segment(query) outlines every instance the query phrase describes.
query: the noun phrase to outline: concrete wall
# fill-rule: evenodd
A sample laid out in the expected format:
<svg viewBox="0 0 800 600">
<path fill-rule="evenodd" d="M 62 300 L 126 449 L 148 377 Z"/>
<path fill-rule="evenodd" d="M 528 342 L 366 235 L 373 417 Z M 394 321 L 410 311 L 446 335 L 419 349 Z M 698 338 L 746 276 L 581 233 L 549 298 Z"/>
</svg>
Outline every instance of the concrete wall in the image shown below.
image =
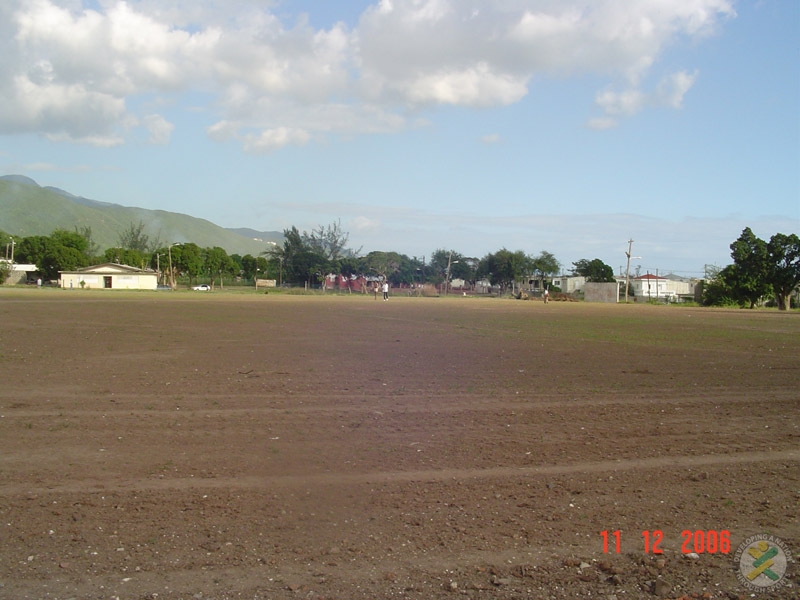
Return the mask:
<svg viewBox="0 0 800 600">
<path fill-rule="evenodd" d="M 586 282 L 584 286 L 584 300 L 588 302 L 615 303 L 619 302 L 619 287 L 616 282 L 606 283 Z"/>
</svg>

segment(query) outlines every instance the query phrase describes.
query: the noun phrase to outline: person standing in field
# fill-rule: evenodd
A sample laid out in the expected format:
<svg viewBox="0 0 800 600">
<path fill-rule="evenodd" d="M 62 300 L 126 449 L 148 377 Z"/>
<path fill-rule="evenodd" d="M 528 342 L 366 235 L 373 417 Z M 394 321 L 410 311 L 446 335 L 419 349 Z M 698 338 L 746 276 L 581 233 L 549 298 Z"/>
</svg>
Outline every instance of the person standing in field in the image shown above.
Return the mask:
<svg viewBox="0 0 800 600">
<path fill-rule="evenodd" d="M 384 281 L 383 286 L 383 299 L 384 301 L 388 301 L 389 286 L 388 281 Z"/>
<path fill-rule="evenodd" d="M 549 299 L 549 291 L 546 287 L 543 293 L 543 300 L 545 304 L 547 304 Z"/>
</svg>

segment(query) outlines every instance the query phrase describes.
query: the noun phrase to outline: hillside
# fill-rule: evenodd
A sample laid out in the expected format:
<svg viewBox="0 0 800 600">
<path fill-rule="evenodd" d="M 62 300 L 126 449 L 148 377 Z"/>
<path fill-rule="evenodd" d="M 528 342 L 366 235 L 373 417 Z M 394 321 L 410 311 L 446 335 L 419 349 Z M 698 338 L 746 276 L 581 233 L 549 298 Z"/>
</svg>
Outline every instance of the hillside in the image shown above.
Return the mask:
<svg viewBox="0 0 800 600">
<path fill-rule="evenodd" d="M 85 227 L 90 227 L 95 241 L 101 250 L 118 245 L 119 235 L 133 224 L 144 223 L 147 235 L 153 240 L 158 240 L 165 245 L 172 242 L 193 242 L 202 247 L 222 247 L 230 254 L 248 254 L 257 255 L 267 249 L 266 241 L 282 242 L 281 232 L 259 232 L 244 229 L 238 230 L 225 229 L 206 220 L 178 213 L 129 207 L 79 197 L 57 188 L 40 187 L 33 179 L 18 175 L 0 176 L 0 229 L 16 237 L 24 237 L 36 235 L 48 235 L 57 228 L 73 231 Z"/>
</svg>

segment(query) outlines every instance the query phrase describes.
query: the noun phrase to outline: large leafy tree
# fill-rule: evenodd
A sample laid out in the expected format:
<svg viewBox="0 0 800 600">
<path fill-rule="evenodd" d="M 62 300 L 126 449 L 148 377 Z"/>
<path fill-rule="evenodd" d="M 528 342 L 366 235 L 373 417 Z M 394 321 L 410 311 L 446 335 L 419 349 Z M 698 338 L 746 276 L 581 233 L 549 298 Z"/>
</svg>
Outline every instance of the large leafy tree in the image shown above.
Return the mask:
<svg viewBox="0 0 800 600">
<path fill-rule="evenodd" d="M 768 279 L 774 291 L 778 304 L 779 310 L 789 310 L 791 301 L 791 295 L 800 283 L 800 238 L 795 234 L 787 235 L 779 233 L 772 236 L 767 246 L 768 264 Z"/>
<path fill-rule="evenodd" d="M 736 298 L 747 302 L 751 308 L 755 307 L 759 300 L 772 290 L 769 282 L 770 262 L 767 243 L 757 237 L 749 227 L 743 230 L 739 238 L 730 245 L 731 255 L 734 261 L 734 269 L 728 273 Z"/>
<path fill-rule="evenodd" d="M 215 276 L 219 278 L 220 285 L 222 288 L 224 275 L 233 275 L 236 269 L 236 264 L 230 257 L 224 249 L 220 247 L 215 247 L 211 248 L 207 248 L 202 252 L 203 262 L 203 270 L 208 273 L 213 283 Z"/>
<path fill-rule="evenodd" d="M 585 277 L 588 282 L 616 282 L 612 267 L 597 258 L 590 260 L 586 259 L 582 259 L 573 263 L 573 273 L 577 275 Z"/>
<path fill-rule="evenodd" d="M 15 256 L 15 262 L 26 262 L 36 264 L 46 279 L 54 279 L 58 278 L 59 271 L 68 271 L 87 266 L 90 258 L 86 255 L 87 242 L 80 234 L 61 229 L 55 229 L 50 236 L 32 236 L 24 238 L 20 243 L 16 245 Z"/>
<path fill-rule="evenodd" d="M 393 276 L 401 271 L 403 264 L 403 256 L 398 253 L 394 252 L 373 251 L 362 258 L 362 269 L 365 274 L 382 277 L 394 282 Z"/>
<path fill-rule="evenodd" d="M 530 273 L 532 269 L 532 263 L 529 257 L 522 251 L 513 252 L 504 248 L 494 253 L 488 254 L 480 261 L 477 272 L 478 277 L 487 277 L 492 285 L 499 285 L 504 289 L 510 287 Z"/>
<path fill-rule="evenodd" d="M 255 257 L 247 253 L 237 261 L 236 254 L 230 257 L 241 265 L 242 274 L 246 279 L 267 278 L 271 273 L 269 268 L 270 264 L 267 258 L 263 256 Z M 278 279 L 278 269 L 274 268 L 274 279 Z"/>
<path fill-rule="evenodd" d="M 56 229 L 51 233 L 50 238 L 55 244 L 74 249 L 83 255 L 88 260 L 87 248 L 88 250 L 88 241 L 84 236 L 77 232 L 73 232 L 63 229 Z"/>
<path fill-rule="evenodd" d="M 190 283 L 192 283 L 203 273 L 204 261 L 203 254 L 201 248 L 192 242 L 172 246 L 170 250 L 172 259 L 173 269 L 188 276 Z"/>
<path fill-rule="evenodd" d="M 545 277 L 558 274 L 561 267 L 559 262 L 552 253 L 542 250 L 538 256 L 532 258 L 532 265 L 534 274 Z"/>
</svg>

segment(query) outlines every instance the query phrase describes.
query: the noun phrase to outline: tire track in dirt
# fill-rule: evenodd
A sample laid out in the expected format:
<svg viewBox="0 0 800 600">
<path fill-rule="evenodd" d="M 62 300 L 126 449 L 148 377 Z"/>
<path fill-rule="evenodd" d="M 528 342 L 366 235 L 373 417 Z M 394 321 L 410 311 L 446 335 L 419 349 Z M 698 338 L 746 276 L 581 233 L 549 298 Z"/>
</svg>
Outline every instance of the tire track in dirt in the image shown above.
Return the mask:
<svg viewBox="0 0 800 600">
<path fill-rule="evenodd" d="M 389 397 L 391 401 L 376 401 L 369 392 L 336 395 L 328 393 L 320 399 L 297 399 L 284 394 L 272 396 L 261 394 L 256 395 L 236 394 L 236 402 L 239 406 L 226 408 L 197 406 L 200 401 L 216 404 L 230 400 L 231 394 L 207 395 L 187 401 L 183 400 L 165 401 L 163 395 L 114 394 L 113 401 L 118 405 L 129 402 L 138 406 L 169 403 L 169 407 L 135 408 L 120 406 L 75 409 L 49 406 L 41 409 L 32 409 L 23 395 L 18 394 L 5 406 L 0 406 L 0 419 L 51 417 L 117 417 L 165 414 L 189 416 L 208 415 L 220 416 L 285 414 L 289 404 L 293 413 L 373 413 L 385 410 L 407 413 L 451 413 L 482 410 L 551 410 L 555 409 L 620 406 L 635 406 L 659 408 L 667 406 L 718 403 L 734 404 L 753 403 L 753 393 L 709 392 L 684 396 L 624 396 L 583 398 L 576 394 L 565 396 L 538 396 L 534 398 L 515 395 L 475 398 L 466 394 L 439 396 L 432 401 L 427 397 L 429 390 L 417 392 L 409 391 Z M 797 400 L 797 390 L 773 391 L 767 394 L 772 402 L 793 402 Z M 75 402 L 73 395 L 48 394 L 49 402 Z M 426 403 L 412 403 L 422 396 Z M 269 405 L 259 407 L 256 402 Z M 363 404 L 352 404 L 361 400 Z"/>
<path fill-rule="evenodd" d="M 745 452 L 730 454 L 711 454 L 691 456 L 663 456 L 639 459 L 614 460 L 520 467 L 498 467 L 483 469 L 453 469 L 348 473 L 334 472 L 310 475 L 289 475 L 260 477 L 251 475 L 235 477 L 159 479 L 93 480 L 89 479 L 39 487 L 22 485 L 0 485 L 0 494 L 6 496 L 71 492 L 117 492 L 155 490 L 228 489 L 251 489 L 326 486 L 341 486 L 386 483 L 461 481 L 498 478 L 547 476 L 580 473 L 615 472 L 664 468 L 675 469 L 679 468 L 720 466 L 738 464 L 786 462 L 800 462 L 800 449 L 768 452 Z"/>
</svg>

